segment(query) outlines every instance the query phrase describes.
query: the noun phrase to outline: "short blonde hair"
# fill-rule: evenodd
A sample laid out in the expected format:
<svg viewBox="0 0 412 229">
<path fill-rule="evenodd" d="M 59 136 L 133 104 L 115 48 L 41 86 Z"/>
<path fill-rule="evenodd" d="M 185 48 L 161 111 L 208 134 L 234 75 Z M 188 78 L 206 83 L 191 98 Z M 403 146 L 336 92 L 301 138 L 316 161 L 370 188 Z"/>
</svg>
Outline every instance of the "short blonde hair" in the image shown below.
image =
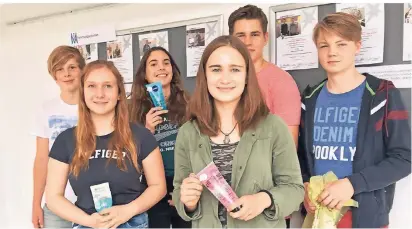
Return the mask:
<svg viewBox="0 0 412 229">
<path fill-rule="evenodd" d="M 321 20 L 323 21 L 318 22 L 313 31 L 313 40 L 316 44 L 320 31 L 333 33 L 347 40 L 356 42 L 361 41 L 361 37 L 362 29 L 357 17 L 350 14 L 341 12 L 329 14 Z"/>
<path fill-rule="evenodd" d="M 75 58 L 78 64 L 80 69 L 83 69 L 85 66 L 85 61 L 83 57 L 77 48 L 69 46 L 57 46 L 52 52 L 49 56 L 47 61 L 48 69 L 49 74 L 55 79 L 56 79 L 55 74 L 58 68 L 67 63 L 70 59 Z"/>
</svg>

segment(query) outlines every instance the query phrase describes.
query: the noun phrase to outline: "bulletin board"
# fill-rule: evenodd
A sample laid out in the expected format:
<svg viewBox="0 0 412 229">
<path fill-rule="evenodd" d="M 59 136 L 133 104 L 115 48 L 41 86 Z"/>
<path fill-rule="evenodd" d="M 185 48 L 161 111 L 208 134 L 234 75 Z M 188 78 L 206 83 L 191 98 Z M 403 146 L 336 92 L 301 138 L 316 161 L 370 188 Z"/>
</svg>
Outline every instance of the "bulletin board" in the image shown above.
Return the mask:
<svg viewBox="0 0 412 229">
<path fill-rule="evenodd" d="M 223 15 L 215 15 L 213 16 L 205 17 L 188 20 L 149 26 L 133 28 L 116 31 L 116 36 L 132 35 L 133 68 L 133 76 L 135 76 L 141 58 L 141 44 L 139 44 L 139 35 L 148 34 L 158 32 L 167 32 L 168 36 L 168 49 L 179 68 L 181 75 L 182 81 L 186 90 L 191 93 L 194 89 L 195 85 L 195 77 L 187 76 L 187 57 L 186 53 L 187 41 L 186 37 L 187 33 L 187 27 L 189 26 L 206 23 L 215 29 L 218 33 L 214 36 L 221 36 L 223 32 Z M 107 60 L 106 46 L 106 42 L 98 43 L 98 59 Z"/>
</svg>

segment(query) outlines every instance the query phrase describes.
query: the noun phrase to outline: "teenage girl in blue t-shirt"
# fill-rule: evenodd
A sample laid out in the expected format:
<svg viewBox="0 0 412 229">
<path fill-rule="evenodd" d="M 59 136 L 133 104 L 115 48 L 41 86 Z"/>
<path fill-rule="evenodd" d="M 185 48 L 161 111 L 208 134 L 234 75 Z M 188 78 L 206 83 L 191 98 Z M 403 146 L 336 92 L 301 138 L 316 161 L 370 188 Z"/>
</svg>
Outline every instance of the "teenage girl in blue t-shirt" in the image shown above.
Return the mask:
<svg viewBox="0 0 412 229">
<path fill-rule="evenodd" d="M 145 53 L 140 62 L 132 88 L 131 105 L 130 110 L 131 120 L 142 124 L 154 134 L 159 144 L 165 168 L 167 188 L 167 194 L 161 201 L 148 211 L 149 215 L 149 227 L 152 228 L 182 228 L 191 228 L 191 223 L 183 220 L 178 214 L 175 208 L 170 194 L 173 192 L 174 162 L 174 145 L 176 140 L 178 129 L 186 120 L 186 107 L 188 100 L 188 96 L 183 87 L 179 68 L 168 51 L 161 47 L 153 47 Z M 154 82 L 161 82 L 168 110 L 164 110 L 153 106 L 145 85 Z M 163 119 L 166 115 L 167 119 Z"/>
</svg>

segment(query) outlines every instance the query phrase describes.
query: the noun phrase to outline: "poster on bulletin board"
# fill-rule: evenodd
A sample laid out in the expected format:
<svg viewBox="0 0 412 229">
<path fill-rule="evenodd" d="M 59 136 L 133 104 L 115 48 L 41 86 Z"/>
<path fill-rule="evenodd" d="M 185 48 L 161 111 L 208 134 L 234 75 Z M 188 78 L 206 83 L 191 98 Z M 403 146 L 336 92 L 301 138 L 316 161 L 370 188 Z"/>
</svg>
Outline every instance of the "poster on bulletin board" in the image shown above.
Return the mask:
<svg viewBox="0 0 412 229">
<path fill-rule="evenodd" d="M 300 9 L 278 12 L 276 14 L 276 65 L 285 70 L 292 70 L 305 69 L 318 68 L 318 58 L 312 58 L 317 55 L 317 49 L 312 39 L 313 29 L 318 21 L 317 14 L 318 16 L 318 6 Z"/>
<path fill-rule="evenodd" d="M 355 16 L 358 20 L 361 26 L 362 30 L 362 46 L 359 54 L 356 55 L 355 62 L 356 65 L 383 63 L 384 51 L 384 38 L 385 22 L 384 5 L 383 3 L 375 4 L 336 4 L 336 8 L 337 12 L 343 12 L 348 13 Z"/>
<path fill-rule="evenodd" d="M 186 39 L 187 73 L 187 77 L 196 77 L 201 57 L 206 46 L 214 39 L 218 36 L 217 26 L 217 22 L 210 22 L 206 23 L 191 25 L 186 26 Z"/>
<path fill-rule="evenodd" d="M 131 92 L 131 86 L 133 82 L 133 64 L 132 39 L 132 35 L 127 35 L 119 36 L 113 41 L 106 43 L 107 60 L 112 61 L 122 76 L 124 81 L 126 92 L 126 96 L 129 96 Z"/>
</svg>

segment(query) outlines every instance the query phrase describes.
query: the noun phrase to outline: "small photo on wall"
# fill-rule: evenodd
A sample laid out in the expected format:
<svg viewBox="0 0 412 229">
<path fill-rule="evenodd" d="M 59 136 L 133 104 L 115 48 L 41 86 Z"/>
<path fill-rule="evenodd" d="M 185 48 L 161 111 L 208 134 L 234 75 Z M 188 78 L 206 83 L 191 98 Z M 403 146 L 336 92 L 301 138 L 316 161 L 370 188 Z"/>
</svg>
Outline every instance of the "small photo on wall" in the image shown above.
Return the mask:
<svg viewBox="0 0 412 229">
<path fill-rule="evenodd" d="M 352 15 L 356 17 L 363 28 L 364 27 L 366 26 L 365 17 L 365 8 L 353 7 L 349 7 L 347 8 L 343 8 L 341 12 L 347 13 Z"/>
<path fill-rule="evenodd" d="M 404 12 L 404 23 L 408 24 L 412 24 L 412 3 L 407 3 L 406 5 L 405 3 Z"/>
<path fill-rule="evenodd" d="M 106 50 L 107 52 L 107 59 L 109 60 L 113 59 L 120 58 L 123 56 L 122 53 L 123 48 L 122 45 L 123 45 L 122 42 L 119 42 L 115 41 L 113 42 L 109 42 L 108 41 Z"/>
<path fill-rule="evenodd" d="M 199 28 L 197 29 L 192 29 L 187 31 L 187 37 L 186 35 L 187 41 L 187 47 L 190 48 L 202 46 L 205 46 L 205 28 Z"/>
<path fill-rule="evenodd" d="M 300 35 L 301 33 L 301 16 L 299 15 L 295 15 L 291 16 L 285 16 L 280 18 L 276 20 L 276 38 L 280 37 L 284 38 L 285 37 Z"/>
</svg>

